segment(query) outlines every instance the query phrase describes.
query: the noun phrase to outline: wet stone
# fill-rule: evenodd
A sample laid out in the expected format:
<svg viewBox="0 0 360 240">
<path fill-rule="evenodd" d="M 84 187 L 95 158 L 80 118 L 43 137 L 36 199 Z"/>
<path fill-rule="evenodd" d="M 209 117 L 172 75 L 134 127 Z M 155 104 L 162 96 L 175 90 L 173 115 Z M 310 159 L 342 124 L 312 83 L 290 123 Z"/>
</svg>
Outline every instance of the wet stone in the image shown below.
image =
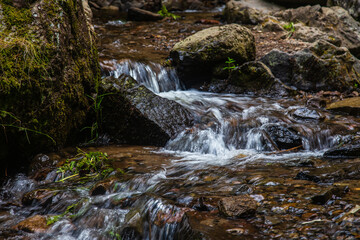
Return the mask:
<svg viewBox="0 0 360 240">
<path fill-rule="evenodd" d="M 45 216 L 37 215 L 30 217 L 19 223 L 15 226 L 14 225 L 13 229 L 20 230 L 27 232 L 34 233 L 42 233 L 46 231 L 49 227 L 47 224 L 47 221 Z"/>
<path fill-rule="evenodd" d="M 314 196 L 311 198 L 312 202 L 312 203 L 322 205 L 326 204 L 329 200 L 338 198 L 339 197 L 343 197 L 349 190 L 350 189 L 346 186 L 347 187 L 334 187 L 324 192 Z"/>
<path fill-rule="evenodd" d="M 26 206 L 31 205 L 35 203 L 39 203 L 42 205 L 47 205 L 51 203 L 53 196 L 55 196 L 58 191 L 51 190 L 47 189 L 36 189 L 36 190 L 29 192 L 23 195 L 22 200 L 22 204 Z"/>
<path fill-rule="evenodd" d="M 242 218 L 251 217 L 255 215 L 257 207 L 257 203 L 253 198 L 248 195 L 241 195 L 239 196 L 222 198 L 219 202 L 219 211 L 224 215 L 228 217 L 238 217 Z"/>
<path fill-rule="evenodd" d="M 323 116 L 318 112 L 315 110 L 307 108 L 299 108 L 295 110 L 292 115 L 296 118 L 306 120 L 320 120 L 324 119 L 324 116 Z"/>
<path fill-rule="evenodd" d="M 320 182 L 320 178 L 316 176 L 311 175 L 305 172 L 299 172 L 294 179 L 297 180 L 306 180 L 316 182 L 316 183 Z"/>
<path fill-rule="evenodd" d="M 360 156 L 360 144 L 356 144 L 358 145 L 349 145 L 337 148 L 333 148 L 325 152 L 323 156 L 325 157 L 323 158 L 356 158 Z"/>
<path fill-rule="evenodd" d="M 285 127 L 280 125 L 267 125 L 269 126 L 265 126 L 265 130 L 269 135 L 272 141 L 276 144 L 277 148 L 281 150 L 286 149 L 294 148 L 300 146 L 302 146 L 302 140 L 299 134 L 296 133 L 296 132 Z"/>
</svg>

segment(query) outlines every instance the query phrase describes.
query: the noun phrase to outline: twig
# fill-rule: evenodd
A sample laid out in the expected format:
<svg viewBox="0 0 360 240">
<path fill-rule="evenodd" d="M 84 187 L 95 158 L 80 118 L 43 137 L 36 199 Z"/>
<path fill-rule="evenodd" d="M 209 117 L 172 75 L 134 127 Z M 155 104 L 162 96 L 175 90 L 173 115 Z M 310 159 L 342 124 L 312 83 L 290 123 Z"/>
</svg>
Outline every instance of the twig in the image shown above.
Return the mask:
<svg viewBox="0 0 360 240">
<path fill-rule="evenodd" d="M 265 154 L 267 155 L 271 155 L 280 153 L 287 152 L 298 149 L 302 147 L 302 145 L 288 149 L 274 152 L 270 153 Z"/>
</svg>

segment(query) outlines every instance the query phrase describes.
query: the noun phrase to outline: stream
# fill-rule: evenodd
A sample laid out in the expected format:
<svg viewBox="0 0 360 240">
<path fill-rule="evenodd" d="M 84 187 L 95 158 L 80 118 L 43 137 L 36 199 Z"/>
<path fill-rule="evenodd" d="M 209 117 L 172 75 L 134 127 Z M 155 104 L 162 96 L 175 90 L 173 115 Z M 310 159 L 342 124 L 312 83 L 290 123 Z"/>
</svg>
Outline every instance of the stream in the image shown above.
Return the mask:
<svg viewBox="0 0 360 240">
<path fill-rule="evenodd" d="M 166 68 L 161 65 L 171 47 L 178 40 L 209 26 L 205 24 L 192 24 L 197 19 L 210 18 L 218 13 L 184 13 L 185 18 L 178 22 L 138 23 L 128 23 L 115 16 L 95 19 L 95 27 L 100 37 L 100 59 L 106 75 L 117 77 L 124 73 L 129 75 L 161 97 L 176 101 L 194 114 L 196 123 L 193 128 L 187 129 L 168 142 L 165 147 L 111 145 L 100 147 L 89 147 L 82 150 L 106 152 L 113 161 L 113 169 L 122 169 L 124 173 L 114 172 L 106 179 L 100 182 L 59 181 L 60 177 L 55 166 L 77 153 L 75 148 L 66 148 L 57 153 L 38 155 L 28 174 L 19 174 L 7 180 L 0 189 L 0 239 L 153 239 L 304 239 L 356 239 L 360 237 L 360 159 L 325 159 L 322 154 L 328 149 L 338 145 L 360 129 L 360 118 L 335 115 L 323 109 L 314 107 L 302 100 L 211 93 L 194 90 L 185 90 L 178 78 L 175 70 Z M 255 214 L 248 218 L 225 217 L 219 212 L 218 203 L 222 198 L 242 196 L 247 194 L 256 201 L 258 206 Z M 75 210 L 71 217 L 63 217 L 51 225 L 34 232 L 25 227 L 13 228 L 20 222 L 32 216 L 51 216 L 64 213 L 71 204 Z M 277 148 L 280 143 L 286 148 L 295 147 L 296 151 L 287 151 Z M 271 134 L 280 135 L 275 144 Z M 313 200 L 314 196 L 320 198 L 320 203 Z"/>
</svg>

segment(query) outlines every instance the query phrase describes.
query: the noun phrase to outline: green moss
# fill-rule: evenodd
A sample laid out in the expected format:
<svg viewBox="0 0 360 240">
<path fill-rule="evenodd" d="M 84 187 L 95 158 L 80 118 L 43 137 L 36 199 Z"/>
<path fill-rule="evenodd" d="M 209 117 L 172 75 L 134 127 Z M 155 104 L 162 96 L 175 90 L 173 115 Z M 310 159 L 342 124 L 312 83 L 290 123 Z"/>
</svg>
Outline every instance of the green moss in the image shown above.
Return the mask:
<svg viewBox="0 0 360 240">
<path fill-rule="evenodd" d="M 90 104 L 89 100 L 86 96 L 96 92 L 99 84 L 100 74 L 97 51 L 93 36 L 87 26 L 85 17 L 78 7 L 81 1 L 73 0 L 46 0 L 38 1 L 39 7 L 19 9 L 11 6 L 11 0 L 0 0 L 0 109 L 16 116 L 24 127 L 42 132 L 54 138 L 59 145 L 64 145 L 73 129 L 81 129 Z M 49 147 L 49 141 L 33 134 L 34 141 L 43 148 Z M 8 124 L 9 119 L 0 116 L 0 124 Z M 16 131 L 12 129 L 6 128 L 8 136 L 12 132 Z M 35 147 L 32 151 L 39 151 Z M 26 138 L 22 134 L 20 138 Z M 19 138 L 17 142 L 22 142 Z"/>
</svg>

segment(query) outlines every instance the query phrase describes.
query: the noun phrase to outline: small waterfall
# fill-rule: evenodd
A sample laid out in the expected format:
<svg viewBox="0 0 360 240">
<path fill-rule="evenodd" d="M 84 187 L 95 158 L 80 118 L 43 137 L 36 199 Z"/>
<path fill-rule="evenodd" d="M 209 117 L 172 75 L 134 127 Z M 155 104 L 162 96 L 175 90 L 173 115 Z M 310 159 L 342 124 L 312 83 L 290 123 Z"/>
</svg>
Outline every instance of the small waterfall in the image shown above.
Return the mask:
<svg viewBox="0 0 360 240">
<path fill-rule="evenodd" d="M 332 123 L 323 121 L 322 114 L 315 110 L 306 108 L 294 100 L 284 100 L 241 96 L 229 94 L 220 94 L 208 93 L 191 90 L 183 91 L 183 87 L 174 69 L 164 67 L 156 63 L 143 63 L 130 60 L 123 60 L 119 62 L 113 61 L 103 62 L 107 65 L 112 65 L 114 70 L 109 71 L 109 75 L 118 77 L 122 74 L 127 74 L 160 96 L 177 102 L 192 112 L 196 117 L 194 127 L 184 131 L 167 143 L 165 149 L 173 151 L 207 154 L 229 158 L 237 154 L 239 150 L 251 150 L 257 152 L 274 152 L 298 146 L 307 151 L 315 151 L 327 149 L 335 145 L 341 140 L 341 136 L 337 134 L 339 126 L 336 122 Z M 302 112 L 307 113 L 315 119 L 298 119 Z M 294 143 L 286 143 L 293 137 Z M 287 146 L 278 147 L 282 144 Z"/>
<path fill-rule="evenodd" d="M 228 94 L 218 94 L 206 93 L 195 91 L 172 91 L 158 94 L 161 96 L 176 101 L 192 111 L 197 115 L 196 124 L 194 127 L 183 132 L 167 143 L 166 149 L 174 151 L 183 151 L 204 154 L 211 154 L 221 157 L 228 158 L 237 154 L 236 149 L 253 150 L 256 152 L 274 152 L 289 148 L 289 144 L 294 144 L 307 151 L 315 151 L 327 149 L 337 144 L 342 137 L 338 134 L 340 125 L 335 122 L 331 123 L 317 119 L 309 120 L 300 120 L 292 116 L 291 112 L 295 109 L 303 108 L 303 106 L 296 106 L 296 102 L 293 100 L 282 101 L 257 97 L 247 97 Z M 281 144 L 286 147 L 278 149 Z M 288 143 L 292 141 L 295 143 Z"/>
<path fill-rule="evenodd" d="M 183 89 L 175 70 L 171 68 L 167 68 L 157 63 L 143 63 L 130 60 L 122 60 L 122 61 L 114 63 L 114 60 L 111 65 L 115 65 L 115 70 L 109 72 L 110 76 L 118 77 L 122 74 L 128 75 L 132 77 L 138 82 L 146 86 L 147 88 L 156 93 L 165 92 L 173 90 L 179 90 Z M 105 62 L 108 64 L 110 62 Z"/>
</svg>

